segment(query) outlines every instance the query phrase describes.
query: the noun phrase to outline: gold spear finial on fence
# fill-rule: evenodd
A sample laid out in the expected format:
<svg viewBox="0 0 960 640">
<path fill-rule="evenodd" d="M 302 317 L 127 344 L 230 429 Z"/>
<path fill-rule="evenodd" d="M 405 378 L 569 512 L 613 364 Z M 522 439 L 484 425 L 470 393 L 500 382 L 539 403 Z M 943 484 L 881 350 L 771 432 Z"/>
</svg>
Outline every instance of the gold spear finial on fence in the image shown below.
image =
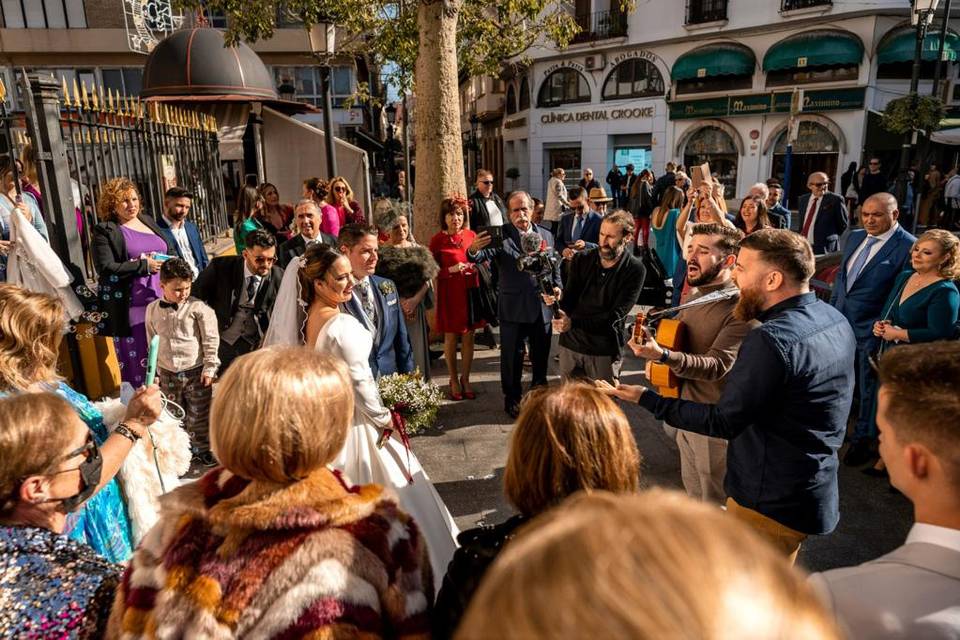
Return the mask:
<svg viewBox="0 0 960 640">
<path fill-rule="evenodd" d="M 100 110 L 98 97 L 96 87 L 92 86 L 90 91 L 91 105 L 92 110 L 96 111 Z"/>
<path fill-rule="evenodd" d="M 62 82 L 63 102 L 64 106 L 69 107 L 74 106 L 71 104 L 70 97 L 66 77 L 63 77 Z"/>
<path fill-rule="evenodd" d="M 5 101 L 7 92 L 6 87 L 1 78 L 0 80 L 0 102 L 1 102 Z"/>
<path fill-rule="evenodd" d="M 86 84 L 85 82 L 81 82 L 81 94 L 82 106 L 84 110 L 90 110 L 90 104 L 88 98 L 88 94 Z"/>
<path fill-rule="evenodd" d="M 106 98 L 107 98 L 105 107 L 107 107 L 106 111 L 111 114 L 115 113 L 115 107 L 113 98 L 113 94 L 110 88 L 108 88 L 106 94 Z"/>
<path fill-rule="evenodd" d="M 79 110 L 81 107 L 81 101 L 80 92 L 76 78 L 74 78 L 72 82 L 74 107 Z"/>
<path fill-rule="evenodd" d="M 107 106 L 104 96 L 102 87 L 97 87 L 97 91 L 99 95 L 100 109 L 101 113 L 105 113 Z"/>
</svg>

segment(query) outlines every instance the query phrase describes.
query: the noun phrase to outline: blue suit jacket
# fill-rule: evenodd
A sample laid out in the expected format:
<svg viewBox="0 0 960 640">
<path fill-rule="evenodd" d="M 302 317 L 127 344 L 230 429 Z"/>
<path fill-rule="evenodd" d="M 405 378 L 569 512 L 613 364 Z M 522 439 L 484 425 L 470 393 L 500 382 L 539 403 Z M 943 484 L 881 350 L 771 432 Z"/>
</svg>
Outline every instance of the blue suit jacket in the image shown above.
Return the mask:
<svg viewBox="0 0 960 640">
<path fill-rule="evenodd" d="M 839 238 L 848 227 L 848 213 L 846 205 L 842 197 L 834 193 L 826 192 L 823 197 L 813 226 L 813 239 L 812 247 L 815 254 L 833 253 L 839 251 Z M 799 229 L 802 233 L 807 212 L 809 208 L 811 194 L 809 192 L 799 197 L 798 204 L 800 219 Z"/>
<path fill-rule="evenodd" d="M 373 274 L 370 278 L 377 307 L 377 328 L 371 327 L 356 295 L 343 308 L 369 329 L 374 336 L 374 342 L 369 361 L 374 377 L 396 373 L 408 373 L 413 371 L 415 367 L 407 330 L 395 284 L 391 280 Z"/>
<path fill-rule="evenodd" d="M 203 242 L 198 229 L 194 223 L 188 220 L 184 220 L 184 227 L 188 240 L 198 271 L 202 271 L 208 265 L 209 261 Z M 173 246 L 178 257 L 183 258 L 181 250 L 171 230 L 162 216 L 159 216 L 156 221 L 164 237 L 169 244 Z"/>
<path fill-rule="evenodd" d="M 845 246 L 839 270 L 835 279 L 830 301 L 832 305 L 842 313 L 850 323 L 858 340 L 872 338 L 873 323 L 879 319 L 883 313 L 883 307 L 896 278 L 907 266 L 911 250 L 916 238 L 899 226 L 892 236 L 864 267 L 848 293 L 847 288 L 847 272 L 850 266 L 850 259 L 867 235 L 865 230 L 858 229 L 851 232 Z"/>
<path fill-rule="evenodd" d="M 597 246 L 602 218 L 597 212 L 592 211 L 588 211 L 583 222 L 580 239 L 584 241 L 587 248 L 592 248 Z M 556 245 L 561 250 L 574 242 L 573 235 L 573 230 L 575 219 L 575 214 L 571 212 L 561 216 L 556 234 Z"/>
<path fill-rule="evenodd" d="M 490 260 L 496 264 L 499 272 L 499 293 L 498 316 L 501 322 L 532 323 L 539 320 L 548 324 L 553 318 L 553 311 L 542 302 L 540 287 L 535 277 L 531 273 L 520 271 L 517 267 L 517 259 L 521 257 L 520 242 L 520 234 L 516 227 L 507 223 L 503 228 L 503 248 L 491 248 L 483 249 L 475 255 L 467 254 L 471 260 L 479 262 Z M 554 239 L 550 231 L 542 227 L 534 225 L 535 229 L 551 250 L 554 248 Z M 553 269 L 552 278 L 555 287 L 561 287 L 559 264 Z"/>
</svg>

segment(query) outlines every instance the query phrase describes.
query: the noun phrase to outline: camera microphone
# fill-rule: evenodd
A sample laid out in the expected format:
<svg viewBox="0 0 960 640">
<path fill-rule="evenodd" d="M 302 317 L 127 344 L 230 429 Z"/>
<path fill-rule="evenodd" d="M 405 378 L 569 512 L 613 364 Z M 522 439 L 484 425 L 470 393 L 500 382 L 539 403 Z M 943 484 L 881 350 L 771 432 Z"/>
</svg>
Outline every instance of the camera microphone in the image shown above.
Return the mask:
<svg viewBox="0 0 960 640">
<path fill-rule="evenodd" d="M 521 233 L 520 239 L 521 241 L 521 249 L 524 254 L 531 255 L 539 252 L 542 244 L 542 238 L 538 233 L 534 231 Z"/>
</svg>

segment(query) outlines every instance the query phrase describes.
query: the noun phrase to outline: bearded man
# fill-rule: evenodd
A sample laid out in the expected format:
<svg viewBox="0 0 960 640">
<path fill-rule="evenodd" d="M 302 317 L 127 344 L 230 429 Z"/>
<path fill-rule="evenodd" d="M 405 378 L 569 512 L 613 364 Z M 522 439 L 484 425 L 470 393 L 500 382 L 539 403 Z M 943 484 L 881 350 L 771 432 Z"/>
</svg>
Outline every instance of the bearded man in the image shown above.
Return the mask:
<svg viewBox="0 0 960 640">
<path fill-rule="evenodd" d="M 719 401 L 726 381 L 726 376 L 734 364 L 743 339 L 749 331 L 759 325 L 755 320 L 747 322 L 734 316 L 739 294 L 732 275 L 743 234 L 733 227 L 712 223 L 695 225 L 692 230 L 690 257 L 687 262 L 687 281 L 691 286 L 681 305 L 714 294 L 717 300 L 679 311 L 674 317 L 685 325 L 687 346 L 683 352 L 664 349 L 646 331 L 642 343 L 632 339 L 628 344 L 636 356 L 668 366 L 681 382 L 679 398 L 702 403 L 715 403 Z M 727 440 L 684 430 L 670 429 L 668 433 L 674 436 L 680 453 L 682 482 L 689 496 L 719 505 L 726 501 L 724 483 L 727 466 Z"/>
<path fill-rule="evenodd" d="M 172 187 L 165 192 L 164 203 L 164 211 L 158 223 L 162 232 L 168 243 L 176 248 L 176 256 L 185 260 L 191 268 L 194 280 L 205 269 L 209 261 L 199 230 L 193 222 L 187 220 L 192 204 L 193 194 L 187 190 L 179 187 Z"/>
<path fill-rule="evenodd" d="M 747 334 L 718 401 L 714 405 L 664 397 L 641 386 L 597 384 L 612 396 L 637 403 L 677 428 L 729 440 L 725 486 L 727 513 L 744 521 L 794 561 L 805 537 L 830 533 L 839 521 L 838 450 L 842 445 L 853 394 L 855 337 L 845 317 L 810 291 L 809 282 L 815 267 L 813 251 L 805 238 L 788 230 L 762 229 L 741 240 L 734 277 L 741 294 L 733 315 L 742 321 L 759 320 L 762 324 Z"/>
<path fill-rule="evenodd" d="M 615 384 L 619 379 L 625 320 L 636 302 L 642 286 L 645 273 L 643 265 L 627 248 L 632 246 L 634 231 L 633 216 L 619 209 L 607 216 L 600 225 L 597 247 L 572 253 L 564 294 L 559 302 L 561 313 L 554 321 L 554 328 L 560 333 L 559 344 L 560 373 L 565 378 L 583 376 L 591 380 L 602 379 Z"/>
</svg>

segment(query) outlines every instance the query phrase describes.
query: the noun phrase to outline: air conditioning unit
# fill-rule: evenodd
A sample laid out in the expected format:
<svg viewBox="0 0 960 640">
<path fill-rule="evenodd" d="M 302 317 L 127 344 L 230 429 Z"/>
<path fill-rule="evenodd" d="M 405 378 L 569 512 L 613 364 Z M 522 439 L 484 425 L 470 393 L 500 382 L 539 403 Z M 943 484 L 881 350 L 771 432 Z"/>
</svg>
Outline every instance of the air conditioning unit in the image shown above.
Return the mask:
<svg viewBox="0 0 960 640">
<path fill-rule="evenodd" d="M 594 70 L 601 70 L 605 68 L 606 64 L 606 58 L 605 54 L 593 54 L 585 57 L 584 65 L 585 69 L 593 71 Z"/>
</svg>

